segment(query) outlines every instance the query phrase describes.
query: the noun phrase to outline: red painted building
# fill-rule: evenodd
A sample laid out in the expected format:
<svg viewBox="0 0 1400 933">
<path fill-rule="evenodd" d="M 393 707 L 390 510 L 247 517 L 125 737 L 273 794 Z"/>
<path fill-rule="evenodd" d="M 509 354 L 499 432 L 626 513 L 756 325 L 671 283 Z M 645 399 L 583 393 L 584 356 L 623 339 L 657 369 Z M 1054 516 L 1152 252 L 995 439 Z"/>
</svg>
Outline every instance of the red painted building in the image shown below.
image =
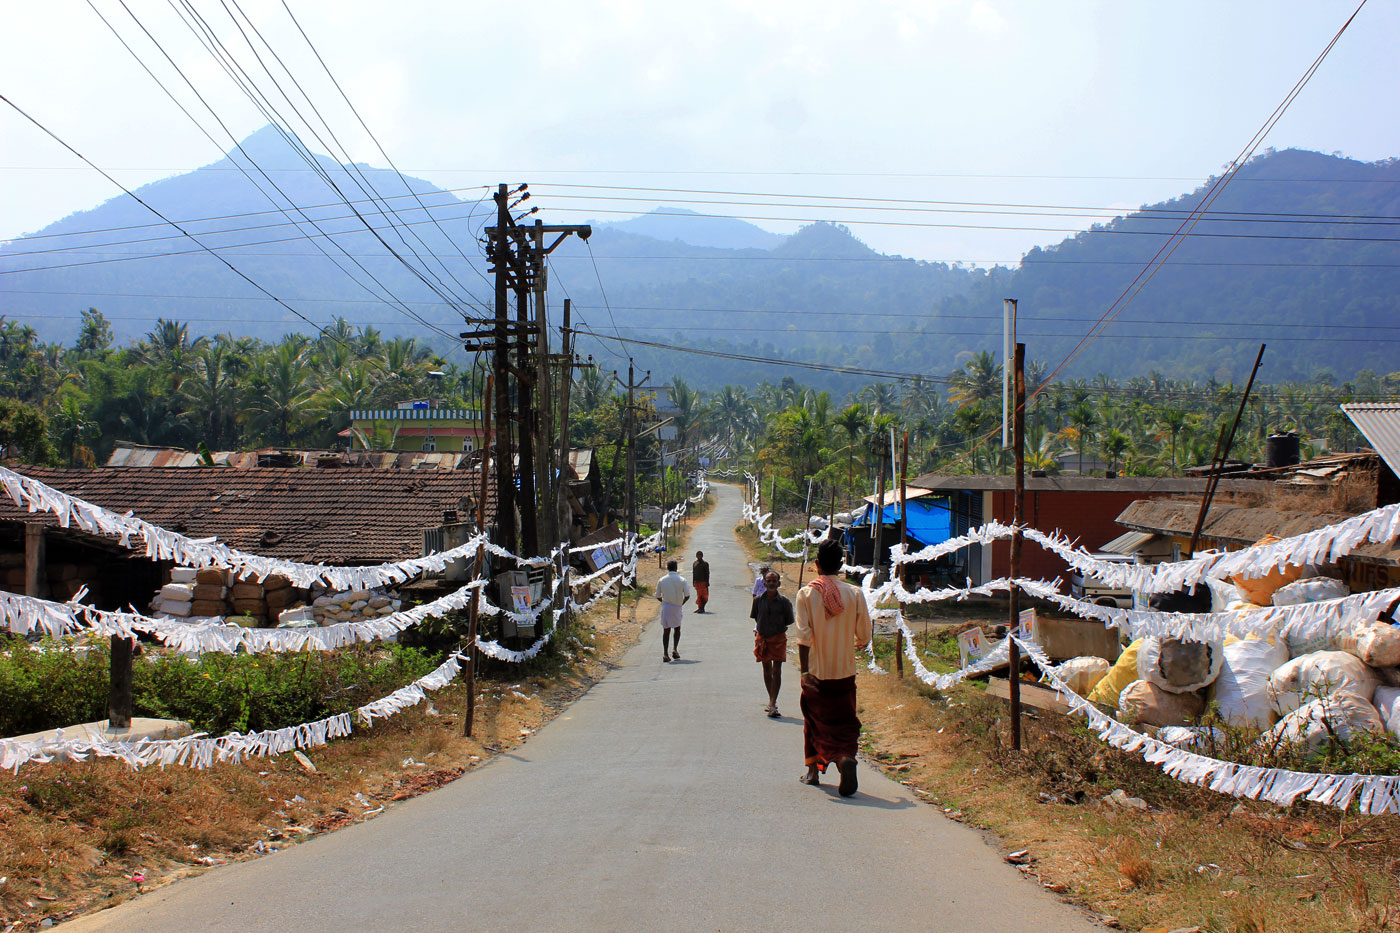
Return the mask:
<svg viewBox="0 0 1400 933">
<path fill-rule="evenodd" d="M 1200 497 L 1204 491 L 1206 479 L 1134 477 L 1105 478 L 1074 476 L 1026 477 L 1024 524 L 1049 534 L 1057 531 L 1091 552 L 1097 550 L 1126 531 L 1115 520 L 1133 501 L 1183 495 Z M 1014 515 L 1014 476 L 968 476 L 929 474 L 911 480 L 908 485 L 948 496 L 954 536 L 993 519 L 1011 525 Z M 966 561 L 966 573 L 976 583 L 1010 575 L 1010 542 L 999 542 L 988 548 L 973 547 Z M 1039 579 L 1067 579 L 1068 567 L 1059 557 L 1029 541 L 1023 546 L 1021 576 Z M 1222 487 L 1248 481 L 1224 481 Z"/>
</svg>

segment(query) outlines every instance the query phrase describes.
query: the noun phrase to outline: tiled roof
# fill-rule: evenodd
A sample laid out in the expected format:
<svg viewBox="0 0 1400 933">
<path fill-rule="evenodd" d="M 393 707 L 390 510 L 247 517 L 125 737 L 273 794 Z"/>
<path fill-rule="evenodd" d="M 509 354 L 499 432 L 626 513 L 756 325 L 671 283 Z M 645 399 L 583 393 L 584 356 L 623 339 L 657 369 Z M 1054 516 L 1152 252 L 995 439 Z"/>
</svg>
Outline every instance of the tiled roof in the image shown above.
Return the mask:
<svg viewBox="0 0 1400 933">
<path fill-rule="evenodd" d="M 314 468 L 321 459 L 338 459 L 343 465 L 379 469 L 447 470 L 458 469 L 473 456 L 470 452 L 429 452 L 409 451 L 301 449 L 266 448 L 255 451 L 215 451 L 210 455 L 214 465 L 242 470 L 259 468 L 260 460 L 269 459 L 282 465 Z M 200 454 L 182 449 L 144 446 L 117 446 L 106 463 L 106 467 L 205 467 Z"/>
<path fill-rule="evenodd" d="M 143 467 L 88 470 L 23 467 L 20 472 L 70 495 L 121 513 L 129 510 L 137 517 L 192 537 L 215 536 L 222 543 L 261 555 L 299 561 L 344 564 L 385 562 L 419 556 L 422 550 L 422 529 L 442 525 L 443 509 L 459 509 L 459 499 L 481 495 L 479 471 L 387 471 L 367 469 L 261 468 L 247 471 L 212 468 Z M 0 496 L 0 521 L 40 521 L 57 524 L 52 515 L 21 510 L 6 496 Z M 486 510 L 488 524 L 494 521 L 494 483 L 489 483 Z"/>
</svg>

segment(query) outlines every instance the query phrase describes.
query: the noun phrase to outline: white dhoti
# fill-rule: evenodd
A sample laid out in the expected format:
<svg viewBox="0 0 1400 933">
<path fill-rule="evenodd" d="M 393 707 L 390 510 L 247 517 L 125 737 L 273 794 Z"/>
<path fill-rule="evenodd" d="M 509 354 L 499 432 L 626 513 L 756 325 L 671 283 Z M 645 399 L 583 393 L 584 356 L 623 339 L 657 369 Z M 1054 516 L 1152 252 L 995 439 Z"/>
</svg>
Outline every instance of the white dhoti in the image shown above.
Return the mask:
<svg viewBox="0 0 1400 933">
<path fill-rule="evenodd" d="M 663 628 L 679 628 L 683 619 L 683 605 L 662 602 L 660 617 Z"/>
</svg>

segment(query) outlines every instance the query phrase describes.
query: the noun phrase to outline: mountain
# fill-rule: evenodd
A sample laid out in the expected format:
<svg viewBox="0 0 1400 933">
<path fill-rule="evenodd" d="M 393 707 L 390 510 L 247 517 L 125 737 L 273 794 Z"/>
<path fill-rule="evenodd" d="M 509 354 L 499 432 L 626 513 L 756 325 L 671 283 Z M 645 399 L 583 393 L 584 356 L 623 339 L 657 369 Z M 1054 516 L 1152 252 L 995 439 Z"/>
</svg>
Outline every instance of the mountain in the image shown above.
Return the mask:
<svg viewBox="0 0 1400 933">
<path fill-rule="evenodd" d="M 667 207 L 627 221 L 599 223 L 587 244 L 571 236 L 551 256 L 550 300 L 571 297 L 579 330 L 644 341 L 626 344 L 582 337 L 580 348 L 607 365 L 625 366 L 627 355 L 658 375 L 681 373 L 701 387 L 782 379 L 791 369 L 669 351 L 646 344 L 684 345 L 772 360 L 793 359 L 873 370 L 945 375 L 978 349 L 999 351 L 1002 298 L 1019 298 L 1019 332 L 1031 359 L 1057 365 L 1110 308 L 1119 312 L 1065 374 L 1131 376 L 1156 370 L 1173 377 L 1243 378 L 1262 339 L 1269 343 L 1263 380 L 1307 378 L 1324 369 L 1345 380 L 1360 369 L 1392 371 L 1400 276 L 1400 161 L 1365 163 L 1319 152 L 1267 152 L 1248 163 L 1140 293 L 1140 275 L 1190 210 L 1210 194 L 1213 179 L 1173 200 L 1141 208 L 1044 249 L 1033 249 L 1017 267 L 976 270 L 880 254 L 839 224 L 813 223 L 783 238 L 744 222 Z M 424 338 L 444 352 L 462 326 L 462 311 L 490 313 L 492 286 L 477 238 L 493 215 L 487 191 L 461 199 L 422 180 L 363 165 L 343 166 L 304 151 L 268 126 L 216 163 L 139 188 L 136 195 L 236 266 L 237 272 L 125 195 L 0 247 L 4 315 L 35 326 L 43 339 L 72 341 L 82 309 L 98 307 L 124 342 L 151 331 L 156 316 L 188 322 L 194 335 L 232 331 L 269 340 L 344 316 L 351 323 Z M 803 381 L 839 390 L 870 379 L 807 372 Z"/>
<path fill-rule="evenodd" d="M 683 208 L 662 206 L 643 215 L 626 221 L 593 223 L 595 231 L 607 231 L 643 236 L 662 241 L 678 241 L 696 246 L 726 249 L 771 249 L 781 244 L 785 237 L 737 219 L 700 214 Z"/>
</svg>

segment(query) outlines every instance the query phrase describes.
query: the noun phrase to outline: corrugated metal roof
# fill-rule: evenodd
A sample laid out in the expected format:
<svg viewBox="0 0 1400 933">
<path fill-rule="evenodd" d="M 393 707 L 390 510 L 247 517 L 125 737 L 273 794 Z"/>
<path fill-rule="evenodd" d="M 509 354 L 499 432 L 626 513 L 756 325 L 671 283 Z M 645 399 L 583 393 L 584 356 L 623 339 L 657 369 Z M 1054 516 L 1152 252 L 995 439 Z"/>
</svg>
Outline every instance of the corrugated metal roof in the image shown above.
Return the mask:
<svg viewBox="0 0 1400 933">
<path fill-rule="evenodd" d="M 1120 477 L 1112 478 L 1081 476 L 1073 473 L 1040 477 L 1025 476 L 1026 491 L 1042 492 L 1051 490 L 1074 492 L 1123 492 L 1149 494 L 1198 494 L 1204 491 L 1207 479 L 1192 477 Z M 932 473 L 908 480 L 910 486 L 939 491 L 1009 491 L 1014 489 L 1015 481 L 1014 476 L 982 475 L 955 475 Z M 1261 485 L 1256 481 L 1225 479 L 1220 482 L 1220 489 L 1258 489 Z"/>
<path fill-rule="evenodd" d="M 1148 532 L 1134 532 L 1130 531 L 1102 545 L 1098 551 L 1119 554 L 1134 554 L 1144 546 L 1159 536 Z"/>
<path fill-rule="evenodd" d="M 1400 475 L 1400 403 L 1357 403 L 1340 406 L 1367 441 L 1396 475 Z"/>
<path fill-rule="evenodd" d="M 905 500 L 911 500 L 935 494 L 934 490 L 906 485 Z M 899 489 L 887 489 L 885 492 L 883 505 L 887 506 L 900 502 Z M 874 505 L 877 501 L 877 495 L 865 496 L 863 500 Z"/>
</svg>

